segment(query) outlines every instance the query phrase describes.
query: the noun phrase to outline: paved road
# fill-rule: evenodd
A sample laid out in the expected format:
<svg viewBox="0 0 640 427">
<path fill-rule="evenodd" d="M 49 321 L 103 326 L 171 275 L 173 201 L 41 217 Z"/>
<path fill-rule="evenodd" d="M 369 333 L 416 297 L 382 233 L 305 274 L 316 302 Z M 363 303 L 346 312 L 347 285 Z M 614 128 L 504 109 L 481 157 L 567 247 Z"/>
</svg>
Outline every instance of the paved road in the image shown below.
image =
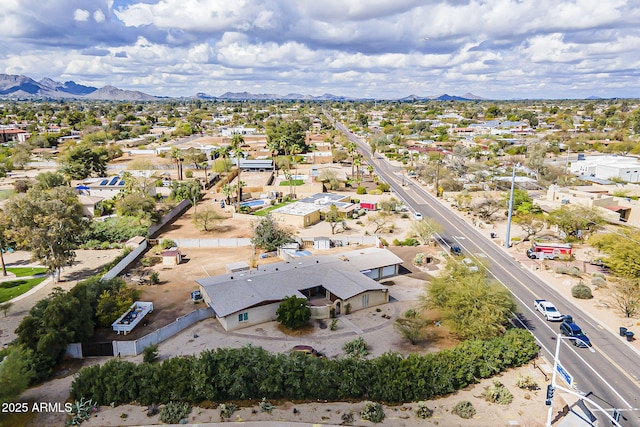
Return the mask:
<svg viewBox="0 0 640 427">
<path fill-rule="evenodd" d="M 561 340 L 560 363 L 573 376 L 575 389 L 585 394 L 611 414 L 614 408 L 621 409 L 625 419 L 620 421 L 623 426 L 640 426 L 640 356 L 616 335 L 593 322 L 590 317 L 533 274 L 526 270 L 507 253 L 484 236 L 477 230 L 456 215 L 418 184 L 403 176 L 398 168 L 392 166 L 381 156 L 372 157 L 367 143 L 353 134 L 340 123 L 335 123 L 336 127 L 348 136 L 349 140 L 355 142 L 368 162 L 373 165 L 378 175 L 391 185 L 393 189 L 414 211 L 433 218 L 444 226 L 444 231 L 441 236 L 446 245 L 458 244 L 466 255 L 483 260 L 492 275 L 512 291 L 518 303 L 522 324 L 532 331 L 548 360 L 553 361 L 559 324 L 544 321 L 533 309 L 533 299 L 542 298 L 554 301 L 561 313 L 570 313 L 594 343 L 595 353 L 574 347 L 568 340 Z"/>
</svg>

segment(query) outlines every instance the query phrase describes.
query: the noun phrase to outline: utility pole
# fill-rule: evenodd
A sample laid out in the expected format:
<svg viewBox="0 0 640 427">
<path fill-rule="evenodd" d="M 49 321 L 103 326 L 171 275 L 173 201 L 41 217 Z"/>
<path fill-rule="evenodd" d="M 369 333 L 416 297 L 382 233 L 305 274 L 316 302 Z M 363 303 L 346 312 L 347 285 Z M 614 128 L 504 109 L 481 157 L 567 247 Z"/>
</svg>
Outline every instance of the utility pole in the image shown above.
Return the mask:
<svg viewBox="0 0 640 427">
<path fill-rule="evenodd" d="M 436 182 L 435 180 L 436 197 L 438 197 L 440 196 L 439 187 L 439 179 L 440 159 L 440 154 L 441 152 L 439 148 L 438 150 L 438 157 L 436 165 Z"/>
<path fill-rule="evenodd" d="M 515 180 L 516 168 L 520 165 L 514 163 L 513 168 L 510 193 L 509 205 L 508 214 L 508 220 L 506 233 L 505 244 L 505 248 L 510 248 L 510 232 L 512 220 L 513 204 L 514 194 Z"/>
</svg>

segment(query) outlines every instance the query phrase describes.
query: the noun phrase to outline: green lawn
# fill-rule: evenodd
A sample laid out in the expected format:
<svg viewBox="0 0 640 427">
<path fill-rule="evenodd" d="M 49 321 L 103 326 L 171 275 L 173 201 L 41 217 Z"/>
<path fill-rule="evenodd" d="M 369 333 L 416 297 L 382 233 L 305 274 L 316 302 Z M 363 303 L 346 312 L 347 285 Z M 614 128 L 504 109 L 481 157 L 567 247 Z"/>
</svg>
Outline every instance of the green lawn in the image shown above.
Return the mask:
<svg viewBox="0 0 640 427">
<path fill-rule="evenodd" d="M 2 303 L 18 296 L 28 291 L 46 279 L 48 277 L 39 277 L 41 278 L 23 279 L 8 281 L 0 283 L 0 303 Z"/>
<path fill-rule="evenodd" d="M 18 277 L 32 276 L 40 274 L 45 274 L 47 271 L 47 269 L 42 267 L 9 267 L 5 269 L 9 272 L 14 274 Z"/>
<path fill-rule="evenodd" d="M 292 180 L 292 186 L 299 186 L 304 185 L 304 180 L 298 179 L 294 179 L 296 180 Z M 284 181 L 283 181 L 278 185 L 283 186 L 288 186 L 290 185 L 290 181 L 288 180 Z"/>
<path fill-rule="evenodd" d="M 272 206 L 265 208 L 255 212 L 253 215 L 258 216 L 265 216 L 270 212 L 278 208 L 289 204 L 295 202 L 292 200 L 281 203 L 277 204 L 276 204 Z"/>
</svg>

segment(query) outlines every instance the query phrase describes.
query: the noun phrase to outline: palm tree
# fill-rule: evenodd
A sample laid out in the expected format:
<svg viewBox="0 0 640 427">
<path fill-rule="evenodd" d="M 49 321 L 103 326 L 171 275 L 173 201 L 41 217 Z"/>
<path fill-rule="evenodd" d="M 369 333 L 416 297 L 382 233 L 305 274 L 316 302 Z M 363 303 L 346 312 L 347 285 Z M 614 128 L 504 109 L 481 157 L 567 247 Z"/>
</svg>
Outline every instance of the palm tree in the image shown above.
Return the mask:
<svg viewBox="0 0 640 427">
<path fill-rule="evenodd" d="M 349 142 L 349 143 L 347 146 L 347 151 L 351 157 L 352 159 L 352 171 L 351 175 L 353 178 L 354 172 L 354 153 L 358 152 L 357 151 L 357 145 L 353 142 Z"/>
<path fill-rule="evenodd" d="M 182 181 L 183 180 L 182 171 L 182 161 L 184 160 L 184 156 L 183 151 L 176 147 L 172 147 L 170 153 L 170 157 L 176 164 L 177 169 L 178 173 L 178 180 Z"/>
<path fill-rule="evenodd" d="M 229 155 L 231 148 L 230 146 L 224 146 L 217 149 L 216 152 L 221 159 L 223 159 L 224 165 L 224 169 L 225 173 L 228 173 L 228 168 L 227 159 Z"/>
<path fill-rule="evenodd" d="M 233 186 L 227 183 L 222 186 L 221 190 L 226 199 L 226 203 L 229 204 L 230 202 L 230 198 L 231 194 L 235 191 Z"/>
<path fill-rule="evenodd" d="M 241 183 L 240 178 L 241 171 L 240 164 L 240 158 L 243 157 L 243 152 L 241 147 L 245 142 L 242 134 L 238 133 L 234 133 L 231 139 L 231 150 L 236 158 L 238 171 L 237 175 L 237 179 L 239 184 Z M 238 184 L 238 192 L 237 203 L 239 208 L 241 202 L 242 186 Z"/>
<path fill-rule="evenodd" d="M 357 155 L 353 157 L 352 165 L 352 169 L 355 165 L 356 175 L 356 180 L 359 181 L 360 177 L 360 168 L 362 165 L 361 155 Z"/>
<path fill-rule="evenodd" d="M 297 173 L 297 163 L 295 159 L 296 155 L 301 153 L 302 149 L 299 144 L 295 143 L 290 147 L 290 151 L 292 156 L 292 161 L 295 166 L 295 180 L 297 181 L 298 174 Z M 292 186 L 293 184 L 291 178 L 290 181 L 290 185 Z M 293 188 L 293 193 L 295 196 L 295 188 Z M 291 189 L 290 192 L 291 194 Z"/>
</svg>

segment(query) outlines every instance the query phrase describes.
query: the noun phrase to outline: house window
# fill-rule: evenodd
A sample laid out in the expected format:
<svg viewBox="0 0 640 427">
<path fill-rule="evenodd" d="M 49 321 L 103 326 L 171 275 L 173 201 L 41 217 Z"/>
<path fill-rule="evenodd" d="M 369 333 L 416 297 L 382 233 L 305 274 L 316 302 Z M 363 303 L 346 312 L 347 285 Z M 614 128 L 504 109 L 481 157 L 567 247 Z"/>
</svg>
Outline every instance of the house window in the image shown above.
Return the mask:
<svg viewBox="0 0 640 427">
<path fill-rule="evenodd" d="M 369 294 L 365 294 L 363 295 L 362 296 L 362 307 L 364 308 L 368 306 L 369 304 Z"/>
<path fill-rule="evenodd" d="M 246 312 L 238 315 L 238 321 L 241 322 L 248 321 L 248 312 Z"/>
</svg>

